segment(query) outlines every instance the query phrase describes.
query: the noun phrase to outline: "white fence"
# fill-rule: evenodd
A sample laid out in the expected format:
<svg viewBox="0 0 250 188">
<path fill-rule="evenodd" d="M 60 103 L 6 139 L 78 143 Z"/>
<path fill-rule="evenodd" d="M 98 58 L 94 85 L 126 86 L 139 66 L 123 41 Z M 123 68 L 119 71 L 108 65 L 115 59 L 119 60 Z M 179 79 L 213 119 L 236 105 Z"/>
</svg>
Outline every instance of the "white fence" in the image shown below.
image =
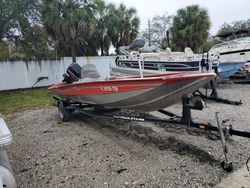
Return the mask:
<svg viewBox="0 0 250 188">
<path fill-rule="evenodd" d="M 65 57 L 60 60 L 31 61 L 6 61 L 0 62 L 0 91 L 24 88 L 31 88 L 37 81 L 39 77 L 48 77 L 48 79 L 44 79 L 37 83 L 34 87 L 48 86 L 57 83 L 61 82 L 63 73 L 65 73 L 66 69 L 70 65 L 72 61 L 71 57 Z M 89 63 L 96 65 L 97 68 L 102 77 L 107 77 L 110 73 L 110 64 L 114 63 L 114 57 L 110 56 L 105 57 L 77 57 L 77 63 L 81 65 Z"/>
</svg>

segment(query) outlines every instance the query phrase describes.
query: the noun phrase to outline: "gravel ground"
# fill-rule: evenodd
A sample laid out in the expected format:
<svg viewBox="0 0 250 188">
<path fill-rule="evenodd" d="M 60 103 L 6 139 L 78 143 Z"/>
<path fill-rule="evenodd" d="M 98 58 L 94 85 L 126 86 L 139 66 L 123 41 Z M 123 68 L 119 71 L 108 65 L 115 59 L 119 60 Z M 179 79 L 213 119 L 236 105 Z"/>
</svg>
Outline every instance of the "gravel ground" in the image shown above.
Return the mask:
<svg viewBox="0 0 250 188">
<path fill-rule="evenodd" d="M 219 164 L 223 157 L 221 143 L 216 134 L 212 134 L 204 131 L 181 125 L 170 125 L 134 122 L 130 122 L 123 120 L 116 120 L 96 118 L 91 118 L 75 112 L 70 122 L 60 122 L 56 107 L 45 107 L 11 114 L 7 116 L 7 123 L 14 136 L 14 141 L 8 148 L 8 153 L 19 187 L 213 187 L 229 174 L 222 170 Z M 208 121 L 215 122 L 214 112 L 219 111 L 221 119 L 230 119 L 235 128 L 242 128 L 250 130 L 249 99 L 250 85 L 220 85 L 219 94 L 232 99 L 241 99 L 244 105 L 238 106 L 228 105 L 207 101 L 207 108 L 202 111 L 193 111 L 193 117 L 198 121 Z M 242 167 L 250 154 L 250 139 L 233 136 L 228 140 L 229 156 L 234 163 L 234 170 Z M 177 104 L 168 108 L 177 114 L 181 112 L 181 105 Z M 155 111 L 153 115 L 160 116 Z M 135 114 L 129 111 L 125 113 Z"/>
</svg>

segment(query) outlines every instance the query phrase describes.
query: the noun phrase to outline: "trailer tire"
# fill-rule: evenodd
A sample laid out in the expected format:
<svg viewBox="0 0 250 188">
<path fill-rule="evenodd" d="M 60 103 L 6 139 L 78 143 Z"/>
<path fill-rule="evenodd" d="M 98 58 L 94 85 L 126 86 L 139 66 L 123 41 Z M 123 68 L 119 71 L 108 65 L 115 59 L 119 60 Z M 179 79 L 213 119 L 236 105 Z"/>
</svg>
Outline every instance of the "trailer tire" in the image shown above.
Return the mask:
<svg viewBox="0 0 250 188">
<path fill-rule="evenodd" d="M 63 101 L 58 101 L 58 107 L 59 115 L 61 119 L 61 120 L 65 122 L 70 120 L 71 114 L 69 110 L 65 109 L 65 103 L 64 105 Z"/>
</svg>

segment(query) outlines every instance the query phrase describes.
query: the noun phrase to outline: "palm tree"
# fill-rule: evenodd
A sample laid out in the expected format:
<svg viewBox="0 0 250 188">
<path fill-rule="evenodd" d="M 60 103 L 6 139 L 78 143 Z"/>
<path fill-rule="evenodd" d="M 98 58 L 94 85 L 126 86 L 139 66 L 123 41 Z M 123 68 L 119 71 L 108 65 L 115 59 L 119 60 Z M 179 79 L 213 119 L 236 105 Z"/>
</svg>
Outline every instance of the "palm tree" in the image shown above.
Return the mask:
<svg viewBox="0 0 250 188">
<path fill-rule="evenodd" d="M 95 16 L 97 21 L 96 30 L 97 41 L 98 45 L 101 50 L 101 55 L 103 56 L 105 51 L 105 55 L 108 55 L 108 51 L 111 44 L 111 39 L 109 35 L 108 31 L 112 26 L 115 27 L 111 22 L 110 24 L 110 18 L 112 15 L 111 11 L 112 11 L 113 4 L 104 4 L 106 3 L 102 0 L 95 0 L 96 9 L 96 13 Z"/>
<path fill-rule="evenodd" d="M 56 41 L 56 43 L 64 44 L 64 47 L 70 46 L 72 58 L 72 63 L 76 62 L 76 49 L 79 42 L 83 43 L 93 35 L 94 21 L 95 23 L 94 16 L 94 6 L 88 2 L 83 1 L 79 0 L 44 0 L 44 5 L 42 13 L 43 22 L 48 34 L 52 36 Z"/>
<path fill-rule="evenodd" d="M 120 11 L 119 18 L 121 24 L 120 25 L 120 43 L 124 46 L 126 46 L 130 44 L 131 40 L 132 40 L 137 36 L 139 27 L 139 19 L 136 15 L 137 12 L 135 8 L 131 8 L 127 9 L 125 5 L 121 3 L 119 6 L 118 11 L 119 13 Z"/>
<path fill-rule="evenodd" d="M 111 40 L 112 44 L 116 47 L 116 52 L 118 52 L 118 48 L 121 46 L 126 46 L 130 44 L 132 40 L 133 40 L 137 37 L 139 28 L 139 23 L 140 25 L 139 19 L 136 14 L 138 14 L 137 13 L 136 9 L 132 8 L 128 8 L 122 3 L 117 7 L 119 8 L 113 7 L 109 7 L 111 8 L 112 16 L 110 16 L 110 21 L 113 25 L 113 27 L 108 30 L 110 37 L 111 35 Z"/>
<path fill-rule="evenodd" d="M 173 20 L 173 24 L 171 28 L 172 41 L 177 47 L 178 48 L 182 50 L 186 47 L 190 47 L 195 51 L 206 41 L 209 33 L 208 32 L 211 24 L 210 23 L 208 13 L 206 9 L 202 9 L 197 5 L 191 5 L 177 11 L 177 15 L 175 16 Z"/>
<path fill-rule="evenodd" d="M 107 4 L 102 0 L 95 0 L 96 10 L 96 18 L 97 22 L 96 29 L 97 42 L 99 47 L 101 51 L 101 55 L 108 55 L 108 51 L 111 43 L 118 49 L 119 46 L 129 45 L 133 39 L 137 36 L 139 27 L 139 20 L 136 14 L 136 9 L 132 8 L 127 9 L 127 8 L 124 4 L 120 4 L 118 8 L 112 3 Z"/>
<path fill-rule="evenodd" d="M 118 15 L 119 17 L 119 12 L 116 7 L 115 5 L 111 4 L 109 6 L 109 18 L 107 23 L 108 31 L 108 35 L 110 38 L 112 45 L 116 48 L 116 52 L 118 52 L 119 42 L 119 35 L 121 27 L 120 25 L 120 21 Z"/>
</svg>

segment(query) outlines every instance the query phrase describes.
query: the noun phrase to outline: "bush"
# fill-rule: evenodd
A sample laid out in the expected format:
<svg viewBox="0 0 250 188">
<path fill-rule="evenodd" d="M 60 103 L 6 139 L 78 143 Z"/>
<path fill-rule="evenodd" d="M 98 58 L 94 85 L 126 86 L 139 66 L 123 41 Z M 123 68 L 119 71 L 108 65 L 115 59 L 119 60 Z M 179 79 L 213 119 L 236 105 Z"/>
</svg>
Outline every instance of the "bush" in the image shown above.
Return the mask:
<svg viewBox="0 0 250 188">
<path fill-rule="evenodd" d="M 8 59 L 9 54 L 8 49 L 8 45 L 6 43 L 2 42 L 0 42 L 0 59 Z"/>
</svg>

